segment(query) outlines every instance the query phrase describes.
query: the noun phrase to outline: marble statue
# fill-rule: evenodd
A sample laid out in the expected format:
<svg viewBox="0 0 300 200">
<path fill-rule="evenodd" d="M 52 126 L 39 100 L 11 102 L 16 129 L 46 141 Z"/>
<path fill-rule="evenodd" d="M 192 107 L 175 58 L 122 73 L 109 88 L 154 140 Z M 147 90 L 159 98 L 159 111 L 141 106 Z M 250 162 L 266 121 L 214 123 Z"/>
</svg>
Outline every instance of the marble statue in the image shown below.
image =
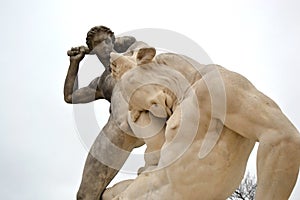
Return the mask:
<svg viewBox="0 0 300 200">
<path fill-rule="evenodd" d="M 172 53 L 156 54 L 156 49 L 129 36 L 116 38 L 111 30 L 104 26 L 96 26 L 87 33 L 87 45 L 69 49 L 70 63 L 64 87 L 64 97 L 66 102 L 71 104 L 86 103 L 100 99 L 105 99 L 111 102 L 111 115 L 92 146 L 85 163 L 81 184 L 77 196 L 77 200 L 143 199 L 226 199 L 237 187 L 242 180 L 249 156 L 255 143 L 259 142 L 257 161 L 258 183 L 256 199 L 288 199 L 297 180 L 300 158 L 299 133 L 279 108 L 276 103 L 259 91 L 244 77 L 217 65 L 202 65 L 185 56 Z M 136 179 L 123 181 L 110 188 L 106 188 L 110 182 L 124 163 L 132 149 L 147 144 L 145 155 L 145 166 L 140 168 Z M 105 68 L 104 73 L 95 79 L 86 87 L 78 88 L 77 77 L 79 65 L 86 54 L 96 54 Z M 125 151 L 121 154 L 116 154 L 115 147 Z"/>
<path fill-rule="evenodd" d="M 239 74 L 228 70 L 218 65 L 202 65 L 184 56 L 169 53 L 155 56 L 155 48 L 142 48 L 130 53 L 120 54 L 111 52 L 111 63 L 112 75 L 117 81 L 112 96 L 112 115 L 118 127 L 125 130 L 130 126 L 134 136 L 143 139 L 147 146 L 145 154 L 145 167 L 141 169 L 137 178 L 133 180 L 124 181 L 105 191 L 103 199 L 211 199 L 226 199 L 237 188 L 243 177 L 249 155 L 253 148 L 255 142 L 259 142 L 257 161 L 258 185 L 255 199 L 261 200 L 288 199 L 296 182 L 299 169 L 300 155 L 300 139 L 299 132 L 282 112 L 274 101 L 256 89 L 246 78 Z M 152 132 L 146 128 L 149 123 L 162 127 L 159 131 Z M 115 115 L 121 111 L 123 115 Z"/>
</svg>

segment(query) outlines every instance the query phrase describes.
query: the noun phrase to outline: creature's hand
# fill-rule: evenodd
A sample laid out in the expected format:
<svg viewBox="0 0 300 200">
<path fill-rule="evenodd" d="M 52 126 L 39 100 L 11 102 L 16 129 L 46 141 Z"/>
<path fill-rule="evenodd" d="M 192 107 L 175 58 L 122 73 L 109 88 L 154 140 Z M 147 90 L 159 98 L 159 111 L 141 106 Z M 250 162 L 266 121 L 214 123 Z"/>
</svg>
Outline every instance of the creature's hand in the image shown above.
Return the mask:
<svg viewBox="0 0 300 200">
<path fill-rule="evenodd" d="M 83 46 L 79 46 L 81 47 L 76 47 L 70 48 L 72 49 L 67 52 L 68 56 L 70 56 L 70 60 L 73 61 L 75 61 L 80 62 L 84 57 L 86 53 L 87 55 L 90 51 L 87 47 Z"/>
</svg>

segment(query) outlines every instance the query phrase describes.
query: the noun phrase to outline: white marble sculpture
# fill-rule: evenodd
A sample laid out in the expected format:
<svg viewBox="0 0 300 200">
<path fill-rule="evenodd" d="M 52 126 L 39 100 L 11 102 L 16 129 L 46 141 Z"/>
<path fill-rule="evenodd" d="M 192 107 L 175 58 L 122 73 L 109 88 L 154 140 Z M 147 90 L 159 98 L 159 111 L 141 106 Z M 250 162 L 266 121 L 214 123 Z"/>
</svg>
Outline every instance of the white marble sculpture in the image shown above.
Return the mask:
<svg viewBox="0 0 300 200">
<path fill-rule="evenodd" d="M 253 148 L 255 142 L 259 142 L 257 161 L 258 185 L 256 195 L 256 200 L 279 200 L 288 199 L 296 182 L 299 168 L 300 156 L 300 140 L 299 133 L 289 120 L 282 112 L 276 103 L 255 88 L 245 77 L 217 65 L 201 65 L 189 58 L 174 54 L 162 54 L 155 57 L 155 48 L 144 48 L 137 51 L 125 54 L 111 53 L 111 62 L 112 74 L 118 81 L 114 89 L 112 101 L 112 114 L 117 124 L 123 129 L 132 129 L 134 135 L 144 140 L 147 146 L 145 154 L 145 167 L 141 168 L 139 176 L 135 179 L 122 182 L 104 192 L 103 199 L 171 199 L 225 199 L 236 189 L 243 177 L 249 155 Z"/>
</svg>

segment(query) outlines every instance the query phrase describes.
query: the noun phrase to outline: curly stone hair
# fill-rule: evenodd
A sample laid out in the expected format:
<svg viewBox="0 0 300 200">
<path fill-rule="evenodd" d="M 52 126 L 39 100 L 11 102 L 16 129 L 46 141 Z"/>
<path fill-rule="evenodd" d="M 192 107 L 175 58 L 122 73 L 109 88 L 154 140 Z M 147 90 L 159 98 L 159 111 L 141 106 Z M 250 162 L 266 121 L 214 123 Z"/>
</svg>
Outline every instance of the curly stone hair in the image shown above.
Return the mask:
<svg viewBox="0 0 300 200">
<path fill-rule="evenodd" d="M 86 42 L 87 45 L 90 50 L 92 50 L 92 40 L 95 34 L 99 33 L 100 32 L 108 34 L 112 39 L 112 40 L 114 44 L 115 39 L 114 32 L 112 32 L 110 28 L 103 26 L 96 26 L 92 28 L 91 28 L 89 32 L 87 33 Z"/>
</svg>

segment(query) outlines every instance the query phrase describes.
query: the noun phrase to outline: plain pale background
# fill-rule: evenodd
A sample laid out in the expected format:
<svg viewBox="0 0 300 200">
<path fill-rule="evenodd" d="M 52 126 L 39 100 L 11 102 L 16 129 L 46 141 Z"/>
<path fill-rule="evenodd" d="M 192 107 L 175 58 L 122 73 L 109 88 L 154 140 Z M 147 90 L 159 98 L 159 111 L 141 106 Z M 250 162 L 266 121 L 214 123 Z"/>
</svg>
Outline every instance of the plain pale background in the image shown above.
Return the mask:
<svg viewBox="0 0 300 200">
<path fill-rule="evenodd" d="M 0 36 L 1 51 L 0 61 L 1 101 L 0 175 L 1 199 L 48 200 L 59 200 L 74 199 L 79 186 L 87 150 L 76 130 L 72 106 L 63 102 L 63 85 L 69 62 L 66 52 L 70 47 L 84 44 L 87 31 L 95 25 L 105 25 L 111 28 L 116 34 L 140 28 L 161 28 L 176 31 L 197 42 L 208 54 L 214 62 L 244 75 L 260 90 L 275 100 L 298 129 L 300 128 L 299 102 L 300 98 L 299 90 L 300 53 L 300 2 L 295 0 L 237 1 L 187 1 L 100 1 L 54 0 L 45 2 L 36 0 L 20 1 L 1 1 L 0 14 L 1 29 Z M 105 124 L 108 116 L 108 104 L 102 99 L 94 105 L 100 128 Z M 248 170 L 255 174 L 255 153 L 250 158 Z M 300 198 L 300 184 L 296 186 L 290 199 L 295 200 Z M 123 172 L 117 179 L 131 177 Z M 94 135 L 101 130 L 97 130 Z"/>
</svg>

